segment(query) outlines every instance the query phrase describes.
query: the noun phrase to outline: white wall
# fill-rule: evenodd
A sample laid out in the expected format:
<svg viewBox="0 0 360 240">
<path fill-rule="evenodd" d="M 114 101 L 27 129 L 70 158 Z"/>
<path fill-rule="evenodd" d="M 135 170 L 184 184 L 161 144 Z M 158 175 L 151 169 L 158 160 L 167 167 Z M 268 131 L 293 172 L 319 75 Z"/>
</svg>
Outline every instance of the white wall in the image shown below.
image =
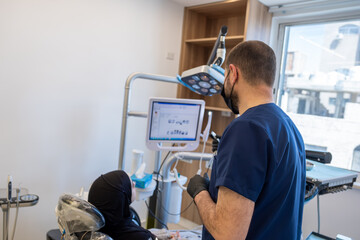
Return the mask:
<svg viewBox="0 0 360 240">
<path fill-rule="evenodd" d="M 327 151 L 332 152 L 332 162 L 336 167 L 351 168 L 352 154 L 354 149 L 358 143 L 360 132 L 359 123 L 345 119 L 323 118 L 315 116 L 300 114 L 288 113 L 300 131 L 304 139 L 305 143 L 323 146 L 328 146 Z M 360 220 L 360 209 L 358 206 L 360 199 L 360 189 L 353 189 L 347 191 L 334 194 L 328 194 L 320 196 L 320 203 L 321 229 L 320 233 L 330 237 L 335 238 L 337 234 L 341 234 L 357 239 L 360 235 L 360 228 L 356 227 Z M 304 206 L 303 225 L 304 238 L 306 237 L 313 231 L 317 232 L 317 214 L 316 199 L 314 199 Z"/>
<path fill-rule="evenodd" d="M 350 237 L 354 240 L 359 239 L 360 235 L 359 223 L 360 221 L 360 210 L 359 206 L 360 192 L 359 188 L 333 194 L 320 195 L 320 233 L 331 238 L 335 238 L 338 233 Z M 317 201 L 316 197 L 304 206 L 303 225 L 303 235 L 305 239 L 312 231 L 317 232 L 318 227 L 317 216 Z"/>
<path fill-rule="evenodd" d="M 15 239 L 45 239 L 45 235 L 48 230 L 57 227 L 54 210 L 59 195 L 64 192 L 78 192 L 81 186 L 88 187 L 94 179 L 102 173 L 118 168 L 118 163 L 123 97 L 126 77 L 133 72 L 146 72 L 174 76 L 178 70 L 182 24 L 183 7 L 169 0 L 101 0 L 63 0 L 59 1 L 37 0 L 0 0 L 0 159 L 0 188 L 5 188 L 7 175 L 11 174 L 14 179 L 14 188 L 20 186 L 29 188 L 30 192 L 41 196 L 37 206 L 21 209 Z M 175 97 L 177 85 L 171 84 L 143 83 L 139 81 L 134 84 L 132 105 L 140 110 L 147 111 L 147 96 L 162 96 Z M 144 140 L 142 135 L 145 131 L 145 119 L 130 123 L 128 146 L 142 148 Z M 174 60 L 166 59 L 168 52 L 176 54 Z M 146 154 L 145 161 L 150 161 L 152 155 Z M 132 165 L 126 162 L 127 167 Z"/>
</svg>

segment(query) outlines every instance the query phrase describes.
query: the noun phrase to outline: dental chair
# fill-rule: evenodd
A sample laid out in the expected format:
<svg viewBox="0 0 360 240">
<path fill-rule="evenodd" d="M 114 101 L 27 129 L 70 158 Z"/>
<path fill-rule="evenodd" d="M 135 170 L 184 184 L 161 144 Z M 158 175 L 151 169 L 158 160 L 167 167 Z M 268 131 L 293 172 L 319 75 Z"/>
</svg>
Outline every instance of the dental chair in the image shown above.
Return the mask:
<svg viewBox="0 0 360 240">
<path fill-rule="evenodd" d="M 54 229 L 47 232 L 47 240 L 86 240 L 84 239 L 93 240 L 111 240 L 112 238 L 105 234 L 96 231 L 102 228 L 105 224 L 105 220 L 99 210 L 94 206 L 85 200 L 70 194 L 64 194 L 59 197 L 58 205 L 57 205 L 55 210 L 59 227 L 59 229 Z M 133 222 L 139 226 L 141 226 L 140 218 L 136 211 L 130 206 L 130 213 Z"/>
<path fill-rule="evenodd" d="M 112 238 L 105 234 L 96 231 L 102 228 L 105 224 L 104 218 L 98 209 L 94 206 L 88 202 L 80 198 L 70 194 L 64 194 L 59 197 L 58 205 L 57 205 L 55 210 L 59 227 L 61 234 L 61 239 L 68 240 L 112 240 Z"/>
</svg>

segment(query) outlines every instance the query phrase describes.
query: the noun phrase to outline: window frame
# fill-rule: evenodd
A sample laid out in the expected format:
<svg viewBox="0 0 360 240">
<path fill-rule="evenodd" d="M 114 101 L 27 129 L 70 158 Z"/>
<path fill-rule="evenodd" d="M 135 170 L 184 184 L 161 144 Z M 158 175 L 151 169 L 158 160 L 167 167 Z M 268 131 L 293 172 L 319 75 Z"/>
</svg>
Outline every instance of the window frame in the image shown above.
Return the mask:
<svg viewBox="0 0 360 240">
<path fill-rule="evenodd" d="M 269 45 L 274 50 L 276 57 L 276 64 L 277 64 L 275 76 L 275 80 L 273 89 L 274 97 L 274 102 L 279 106 L 279 86 L 281 83 L 280 74 L 285 66 L 283 63 L 286 59 L 285 54 L 283 54 L 286 30 L 286 26 L 292 26 L 316 23 L 322 23 L 334 21 L 351 20 L 360 18 L 360 5 L 358 0 L 354 0 L 344 1 L 344 7 L 334 6 L 334 1 L 330 0 L 327 2 L 318 3 L 314 2 L 314 7 L 305 2 L 304 4 L 292 4 L 275 6 L 269 7 L 269 12 L 273 12 L 272 24 L 271 22 L 270 40 Z M 360 190 L 360 173 L 358 179 L 352 187 Z"/>
<path fill-rule="evenodd" d="M 280 79 L 280 74 L 282 71 L 281 67 L 285 67 L 284 60 L 285 62 L 283 51 L 285 39 L 286 29 L 287 26 L 292 26 L 316 23 L 323 23 L 331 21 L 340 21 L 345 20 L 360 19 L 360 6 L 357 1 L 353 1 L 353 6 L 346 5 L 344 8 L 332 9 L 331 6 L 324 3 L 322 7 L 314 9 L 312 12 L 310 7 L 307 13 L 301 13 L 297 14 L 295 7 L 299 7 L 297 4 L 292 11 L 288 6 L 287 11 L 278 13 L 280 12 L 274 11 L 271 7 L 268 11 L 273 12 L 273 17 L 271 27 L 270 44 L 276 55 L 277 63 L 273 93 L 274 93 L 274 100 L 276 104 L 279 104 L 279 93 L 278 89 L 281 82 Z"/>
</svg>

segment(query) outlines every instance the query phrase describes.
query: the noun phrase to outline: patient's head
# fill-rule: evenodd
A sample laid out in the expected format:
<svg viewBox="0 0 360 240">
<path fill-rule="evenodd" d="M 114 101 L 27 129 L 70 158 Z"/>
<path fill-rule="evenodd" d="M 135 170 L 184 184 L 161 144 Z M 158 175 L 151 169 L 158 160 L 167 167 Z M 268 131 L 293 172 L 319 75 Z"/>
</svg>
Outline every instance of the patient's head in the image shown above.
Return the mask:
<svg viewBox="0 0 360 240">
<path fill-rule="evenodd" d="M 102 175 L 95 180 L 90 188 L 89 193 L 88 201 L 92 204 L 99 209 L 99 210 L 103 215 L 105 219 L 106 225 L 112 224 L 116 225 L 120 221 L 130 217 L 130 210 L 129 205 L 134 201 L 135 197 L 135 188 L 134 184 L 129 177 L 126 172 L 120 170 L 116 170 Z"/>
<path fill-rule="evenodd" d="M 89 191 L 88 201 L 91 203 L 101 212 L 105 219 L 105 226 L 99 230 L 103 233 L 107 234 L 115 240 L 127 239 L 138 240 L 143 240 L 156 239 L 156 237 L 147 230 L 134 223 L 131 217 L 130 206 L 131 202 L 135 199 L 135 185 L 128 176 L 126 172 L 120 170 L 116 170 L 100 176 L 94 181 Z"/>
</svg>

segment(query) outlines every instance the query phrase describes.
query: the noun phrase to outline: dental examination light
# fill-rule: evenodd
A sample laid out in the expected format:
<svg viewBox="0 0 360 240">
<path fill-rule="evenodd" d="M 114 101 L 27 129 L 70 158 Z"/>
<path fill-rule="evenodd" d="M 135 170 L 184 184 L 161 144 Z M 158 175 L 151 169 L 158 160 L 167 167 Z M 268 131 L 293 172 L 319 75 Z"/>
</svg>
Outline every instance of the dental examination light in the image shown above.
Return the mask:
<svg viewBox="0 0 360 240">
<path fill-rule="evenodd" d="M 227 26 L 222 26 L 217 39 L 213 48 L 210 56 L 208 60 L 207 65 L 203 65 L 192 69 L 187 70 L 183 72 L 181 77 L 179 76 L 177 77 L 180 82 L 185 86 L 191 90 L 201 95 L 209 96 L 221 93 L 222 88 L 224 81 L 224 69 L 220 67 L 224 63 L 226 53 L 225 42 L 225 37 L 227 33 Z"/>
</svg>

